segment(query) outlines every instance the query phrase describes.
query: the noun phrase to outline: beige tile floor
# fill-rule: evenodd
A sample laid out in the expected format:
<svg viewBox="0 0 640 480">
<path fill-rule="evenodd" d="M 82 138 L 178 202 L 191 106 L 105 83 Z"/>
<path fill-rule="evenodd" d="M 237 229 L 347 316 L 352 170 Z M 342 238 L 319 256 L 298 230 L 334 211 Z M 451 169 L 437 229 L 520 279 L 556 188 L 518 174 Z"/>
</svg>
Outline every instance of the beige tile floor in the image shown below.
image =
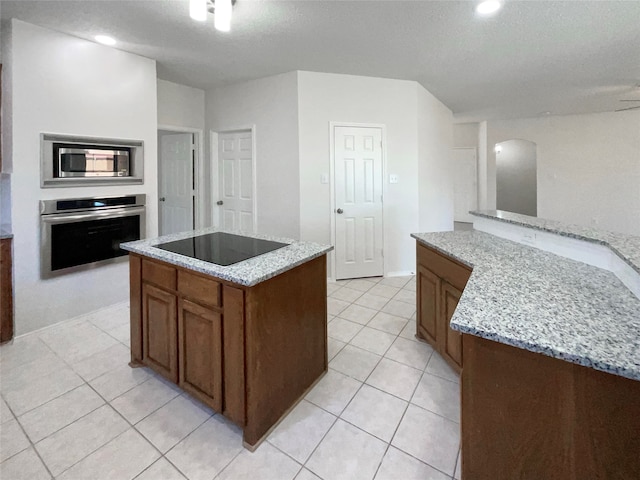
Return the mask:
<svg viewBox="0 0 640 480">
<path fill-rule="evenodd" d="M 155 480 L 171 479 L 210 480 L 290 480 L 337 479 L 360 480 L 459 479 L 459 381 L 457 376 L 429 346 L 415 339 L 415 280 L 412 276 L 342 281 L 328 284 L 329 372 L 253 454 L 242 448 L 241 430 L 147 369 L 128 368 L 128 305 L 121 304 L 19 339 L 0 348 L 0 479 Z"/>
</svg>

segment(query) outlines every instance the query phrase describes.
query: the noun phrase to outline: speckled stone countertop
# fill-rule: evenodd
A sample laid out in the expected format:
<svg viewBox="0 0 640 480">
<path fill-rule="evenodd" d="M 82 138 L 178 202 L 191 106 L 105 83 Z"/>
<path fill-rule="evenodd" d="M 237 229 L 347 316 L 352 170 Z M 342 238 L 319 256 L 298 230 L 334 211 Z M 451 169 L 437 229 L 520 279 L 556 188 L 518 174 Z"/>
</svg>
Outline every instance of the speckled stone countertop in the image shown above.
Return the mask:
<svg viewBox="0 0 640 480">
<path fill-rule="evenodd" d="M 577 225 L 563 224 L 565 223 L 499 210 L 484 210 L 469 212 L 473 215 L 500 221 L 560 235 L 600 244 L 607 246 L 615 253 L 640 274 L 640 236 L 634 236 L 594 229 Z M 640 224 L 640 215 L 638 220 Z"/>
<path fill-rule="evenodd" d="M 636 380 L 640 380 L 640 301 L 611 272 L 478 231 L 411 234 L 420 243 L 433 248 L 473 268 L 471 275 L 450 323 L 455 330 Z"/>
<path fill-rule="evenodd" d="M 290 239 L 212 228 L 207 228 L 189 232 L 185 232 L 148 239 L 124 243 L 120 245 L 125 250 L 169 263 L 245 286 L 253 286 L 286 271 L 331 251 L 334 247 L 308 242 L 299 242 Z M 222 232 L 290 244 L 288 246 L 229 266 L 222 266 L 167 251 L 153 247 L 155 245 L 214 232 Z"/>
<path fill-rule="evenodd" d="M 8 227 L 2 226 L 0 226 L 0 239 L 8 239 L 13 238 L 13 235 Z"/>
</svg>

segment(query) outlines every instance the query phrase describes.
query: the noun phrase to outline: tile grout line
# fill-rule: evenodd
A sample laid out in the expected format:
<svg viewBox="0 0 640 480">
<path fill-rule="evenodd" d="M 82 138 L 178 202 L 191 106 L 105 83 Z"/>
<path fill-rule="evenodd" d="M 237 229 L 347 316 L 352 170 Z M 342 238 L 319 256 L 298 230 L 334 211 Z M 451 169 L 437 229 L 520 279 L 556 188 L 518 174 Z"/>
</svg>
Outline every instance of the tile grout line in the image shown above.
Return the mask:
<svg viewBox="0 0 640 480">
<path fill-rule="evenodd" d="M 395 341 L 399 338 L 407 338 L 400 336 L 406 327 L 407 323 L 414 318 L 410 318 L 398 317 L 408 321 L 402 329 L 396 334 L 383 330 L 373 327 L 368 327 L 370 328 L 393 336 L 394 338 L 390 345 L 384 350 L 381 354 L 376 352 L 371 352 L 371 351 L 351 343 L 355 337 L 363 329 L 369 325 L 377 313 L 381 313 L 383 308 L 392 300 L 405 303 L 410 304 L 409 302 L 404 302 L 400 300 L 395 299 L 395 295 L 396 295 L 401 291 L 409 284 L 410 280 L 400 287 L 396 287 L 393 285 L 384 285 L 391 287 L 399 289 L 397 293 L 392 297 L 387 299 L 387 302 L 380 308 L 370 310 L 376 310 L 376 314 L 372 317 L 364 324 L 360 324 L 360 329 L 356 335 L 347 342 L 343 342 L 338 339 L 333 339 L 345 344 L 335 353 L 334 358 L 343 350 L 346 345 L 350 345 L 363 351 L 377 355 L 380 357 L 375 364 L 372 369 L 363 381 L 358 380 L 360 379 L 354 379 L 360 383 L 360 385 L 350 400 L 337 416 L 332 413 L 327 411 L 330 414 L 334 416 L 334 420 L 330 427 L 311 453 L 296 474 L 298 476 L 310 458 L 311 458 L 318 447 L 322 442 L 328 433 L 333 427 L 336 423 L 339 418 L 346 423 L 374 437 L 387 444 L 387 448 L 381 458 L 380 462 L 377 467 L 376 472 L 379 470 L 382 461 L 388 450 L 389 446 L 391 446 L 391 442 L 395 436 L 396 433 L 409 405 L 412 404 L 410 400 L 408 401 L 389 393 L 383 390 L 373 386 L 366 383 L 372 374 L 379 365 L 383 358 L 386 358 L 387 360 L 395 362 L 401 365 L 407 366 L 416 369 L 411 365 L 407 365 L 402 362 L 385 357 L 389 350 L 392 346 Z M 390 441 L 387 442 L 374 435 L 347 421 L 341 417 L 341 416 L 351 404 L 353 400 L 357 395 L 365 384 L 370 387 L 399 399 L 403 401 L 407 404 L 404 411 L 400 421 L 396 427 Z M 170 399 L 162 405 L 159 406 L 147 415 L 141 419 L 135 424 L 128 421 L 111 403 L 133 389 L 148 382 L 151 378 L 155 378 L 161 380 L 158 376 L 152 373 L 151 377 L 138 384 L 133 386 L 128 390 L 119 394 L 119 395 L 111 400 L 107 400 L 88 383 L 90 382 L 83 377 L 77 374 L 74 368 L 64 359 L 60 357 L 64 363 L 66 365 L 70 368 L 73 373 L 77 375 L 82 380 L 83 384 L 85 384 L 101 398 L 105 401 L 105 404 L 100 405 L 95 409 L 80 417 L 69 424 L 70 425 L 91 413 L 106 404 L 120 416 L 131 428 L 145 439 L 160 455 L 160 457 L 154 461 L 143 470 L 135 476 L 138 476 L 148 469 L 159 460 L 159 458 L 164 458 L 181 473 L 182 473 L 166 456 L 166 454 L 164 454 L 140 432 L 136 426 L 145 419 L 165 406 L 176 398 L 180 396 L 180 393 Z M 340 313 L 350 306 L 355 305 L 365 308 L 369 308 L 368 306 L 356 304 L 355 302 L 361 298 L 371 290 L 375 285 L 379 285 L 381 280 L 376 281 L 378 282 L 369 282 L 373 284 L 368 290 L 363 292 L 351 302 L 344 302 L 350 304 L 343 309 Z M 119 339 L 110 334 L 109 331 L 104 330 L 98 325 L 93 324 L 88 318 L 82 321 L 90 323 L 101 331 L 106 334 L 120 344 L 124 345 L 127 348 L 131 348 Z M 414 389 L 411 397 L 412 399 L 416 389 L 423 377 L 426 372 L 437 377 L 445 380 L 452 381 L 431 373 L 426 371 L 427 366 L 428 367 L 432 354 L 427 361 L 424 368 L 422 369 L 422 373 L 421 377 L 419 381 Z M 215 413 L 205 420 L 193 430 L 186 436 L 177 443 L 170 448 L 166 453 L 169 453 L 177 445 L 185 439 L 187 438 L 204 423 L 217 414 Z M 299 465 L 301 463 L 274 445 L 268 440 L 266 441 L 277 450 L 293 460 Z M 216 478 L 232 463 L 243 450 L 241 450 L 221 471 L 216 474 Z M 51 401 L 56 399 L 65 394 L 78 388 L 83 385 L 78 385 L 80 386 L 75 387 L 59 396 L 44 403 L 43 405 L 45 405 Z M 40 338 L 38 337 L 39 341 L 46 345 L 47 348 L 52 351 L 55 355 L 59 357 L 58 352 L 53 351 L 49 345 Z M 108 347 L 87 357 L 85 360 L 99 354 L 110 348 L 114 346 L 112 345 Z M 105 445 L 114 439 L 111 439 L 86 456 L 82 459 L 75 463 L 77 463 L 83 460 L 92 453 L 101 448 Z M 52 435 L 61 430 L 60 428 L 54 432 L 50 434 L 42 439 L 47 438 Z M 112 369 L 95 378 L 98 378 L 109 373 L 115 369 Z M 34 445 L 33 443 L 25 432 L 25 435 L 29 441 L 30 445 Z M 348 286 L 348 282 L 343 285 L 339 286 L 338 290 L 346 286 Z M 309 401 L 313 405 L 325 411 L 322 407 L 315 405 L 313 402 Z M 48 468 L 44 462 L 41 457 L 41 460 L 46 469 L 50 472 Z M 340 373 L 345 376 L 354 378 L 350 376 L 338 371 Z M 18 420 L 18 423 L 22 429 L 22 426 Z M 10 409 L 12 416 L 14 412 Z M 343 320 L 350 321 L 352 320 L 344 319 Z M 391 315 L 398 316 L 393 314 L 388 314 Z M 423 408 L 421 407 L 415 405 L 419 408 Z M 343 301 L 345 300 L 339 299 L 337 299 Z M 387 311 L 382 313 L 388 313 Z M 336 318 L 342 318 L 336 316 Z M 17 417 L 13 416 L 17 420 Z M 67 425 L 61 428 L 65 428 Z M 34 450 L 37 451 L 34 446 Z M 422 461 L 418 459 L 422 464 Z M 414 314 L 412 317 L 416 315 Z M 426 409 L 424 410 L 430 411 Z"/>
<path fill-rule="evenodd" d="M 135 388 L 149 381 L 153 378 L 157 378 L 155 372 L 151 372 L 151 376 L 144 381 L 134 386 L 130 389 L 122 393 L 116 397 L 109 401 L 105 398 L 87 381 L 74 370 L 70 363 L 55 352 L 54 353 L 67 367 L 83 381 L 83 384 L 87 385 L 97 395 L 118 415 L 137 433 L 143 437 L 147 443 L 149 443 L 160 455 L 162 457 L 164 456 L 160 450 L 151 442 L 127 419 L 110 403 L 124 395 Z M 127 431 L 122 432 L 98 447 L 61 472 L 60 475 L 64 474 L 67 471 L 72 468 L 79 463 L 121 435 Z M 35 446 L 25 432 L 25 435 L 29 441 L 33 446 L 35 451 L 45 467 L 51 475 L 51 472 L 46 464 L 35 447 Z M 54 432 L 46 437 L 47 438 L 52 435 L 72 424 L 93 412 L 98 409 L 96 408 L 84 416 L 77 419 Z M 171 399 L 141 419 L 140 419 L 138 423 L 146 418 L 156 411 L 163 407 L 176 397 L 172 397 Z M 114 345 L 112 345 L 94 354 L 101 353 L 110 348 Z M 68 391 L 46 403 L 42 405 L 44 405 L 49 402 L 58 398 L 67 393 Z M 87 318 L 83 321 L 91 323 Z M 46 344 L 43 340 L 38 337 L 39 340 Z M 157 458 L 151 465 L 147 466 L 147 468 L 157 461 Z M 18 422 L 21 428 L 23 428 L 19 421 Z M 95 327 L 102 331 L 98 326 Z M 99 408 L 103 406 L 104 404 L 97 407 Z M 86 358 L 89 358 L 94 355 L 91 355 Z M 83 385 L 79 385 L 77 388 L 81 387 Z M 76 388 L 69 390 L 70 392 Z M 53 475 L 50 476 L 54 479 Z M 178 471 L 182 472 L 178 468 Z M 110 372 L 105 372 L 106 374 Z M 135 475 L 138 476 L 139 474 Z"/>
</svg>

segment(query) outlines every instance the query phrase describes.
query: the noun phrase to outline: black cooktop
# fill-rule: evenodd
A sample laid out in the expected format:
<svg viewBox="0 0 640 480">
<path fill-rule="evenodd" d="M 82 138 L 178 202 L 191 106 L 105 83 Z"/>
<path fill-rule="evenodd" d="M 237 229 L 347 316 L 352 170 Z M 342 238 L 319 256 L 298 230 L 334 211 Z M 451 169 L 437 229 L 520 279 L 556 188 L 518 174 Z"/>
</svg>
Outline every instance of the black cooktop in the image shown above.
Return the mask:
<svg viewBox="0 0 640 480">
<path fill-rule="evenodd" d="M 185 239 L 155 245 L 155 247 L 168 251 L 222 266 L 227 266 L 288 246 L 288 244 L 220 232 L 216 232 Z"/>
</svg>

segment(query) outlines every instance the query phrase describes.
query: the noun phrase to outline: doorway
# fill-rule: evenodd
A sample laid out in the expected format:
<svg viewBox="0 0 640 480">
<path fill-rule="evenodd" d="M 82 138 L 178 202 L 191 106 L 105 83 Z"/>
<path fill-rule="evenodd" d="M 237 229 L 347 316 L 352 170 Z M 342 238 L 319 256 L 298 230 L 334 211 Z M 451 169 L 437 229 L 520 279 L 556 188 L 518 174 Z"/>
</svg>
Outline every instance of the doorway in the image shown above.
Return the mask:
<svg viewBox="0 0 640 480">
<path fill-rule="evenodd" d="M 158 213 L 159 234 L 163 235 L 192 230 L 199 224 L 197 220 L 200 208 L 199 201 L 199 190 L 198 185 L 201 132 L 197 130 L 177 129 L 166 127 L 158 130 Z"/>
<path fill-rule="evenodd" d="M 246 232 L 254 233 L 256 229 L 255 162 L 255 151 L 253 129 L 222 132 L 218 134 L 217 142 L 218 174 L 218 198 L 216 205 L 218 209 L 217 216 L 221 228 Z"/>
<path fill-rule="evenodd" d="M 468 213 L 477 209 L 477 161 L 476 148 L 453 148 L 454 178 L 454 222 L 459 223 L 473 223 L 473 216 Z"/>
<path fill-rule="evenodd" d="M 496 172 L 496 209 L 532 216 L 537 216 L 537 160 L 536 143 L 521 139 L 512 139 L 495 144 Z"/>
<path fill-rule="evenodd" d="M 335 254 L 335 279 L 341 279 L 380 276 L 384 275 L 383 250 L 383 130 L 382 126 L 342 125 L 333 124 L 331 133 L 332 143 L 334 188 L 333 193 L 333 223 Z"/>
</svg>

